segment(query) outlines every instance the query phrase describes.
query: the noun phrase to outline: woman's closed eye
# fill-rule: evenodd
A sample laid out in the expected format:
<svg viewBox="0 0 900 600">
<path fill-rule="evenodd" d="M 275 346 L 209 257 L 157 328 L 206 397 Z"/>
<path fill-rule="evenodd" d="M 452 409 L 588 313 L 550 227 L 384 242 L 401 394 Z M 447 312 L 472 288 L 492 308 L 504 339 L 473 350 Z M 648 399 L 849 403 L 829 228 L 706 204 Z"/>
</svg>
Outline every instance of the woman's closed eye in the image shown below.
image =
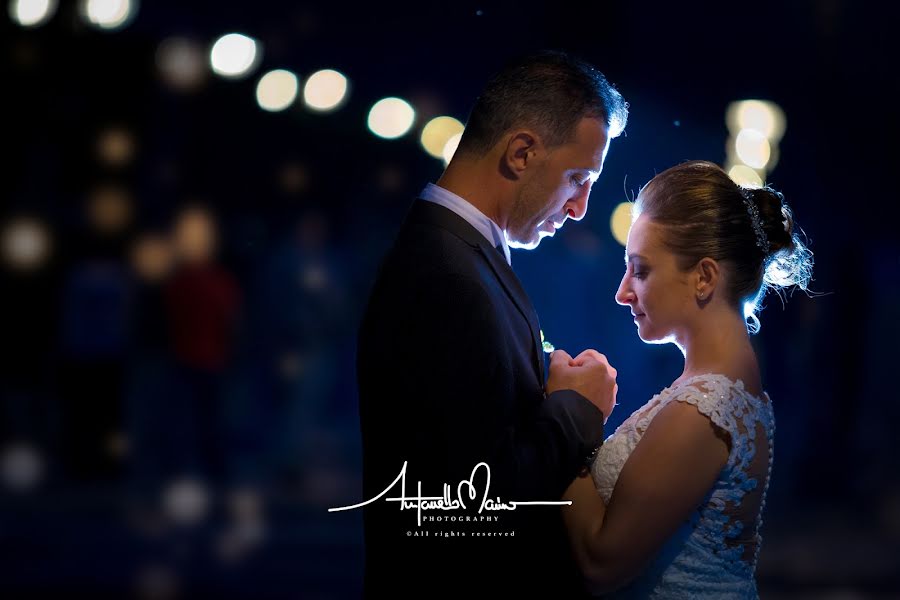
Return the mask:
<svg viewBox="0 0 900 600">
<path fill-rule="evenodd" d="M 627 270 L 631 270 L 631 277 L 636 279 L 641 280 L 645 279 L 647 275 L 649 270 L 646 266 L 635 261 L 628 265 Z"/>
</svg>

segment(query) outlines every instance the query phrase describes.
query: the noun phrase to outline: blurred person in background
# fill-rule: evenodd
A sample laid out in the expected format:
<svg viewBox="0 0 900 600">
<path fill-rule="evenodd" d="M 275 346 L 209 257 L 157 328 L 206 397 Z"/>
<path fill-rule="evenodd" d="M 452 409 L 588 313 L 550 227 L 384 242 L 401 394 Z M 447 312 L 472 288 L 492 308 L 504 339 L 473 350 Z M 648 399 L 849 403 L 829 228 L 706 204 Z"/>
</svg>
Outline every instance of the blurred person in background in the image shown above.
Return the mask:
<svg viewBox="0 0 900 600">
<path fill-rule="evenodd" d="M 126 353 L 133 307 L 130 276 L 117 261 L 97 257 L 75 264 L 66 278 L 63 291 L 61 330 L 61 355 L 59 379 L 59 393 L 61 404 L 61 456 L 71 478 L 84 480 L 109 479 L 118 474 L 122 456 L 119 448 L 123 434 L 124 412 L 121 400 L 124 387 Z"/>
<path fill-rule="evenodd" d="M 241 294 L 236 278 L 215 260 L 218 232 L 212 214 L 205 208 L 189 207 L 181 213 L 175 223 L 174 238 L 177 267 L 164 286 L 165 309 L 171 352 L 174 363 L 173 397 L 161 400 L 171 405 L 171 435 L 175 472 L 197 474 L 221 483 L 226 475 L 226 423 L 224 417 L 223 377 L 231 363 L 241 300 Z"/>
<path fill-rule="evenodd" d="M 134 317 L 131 354 L 126 387 L 127 404 L 128 444 L 133 501 L 142 504 L 154 503 L 160 488 L 179 463 L 170 446 L 170 437 L 172 410 L 170 406 L 173 381 L 173 362 L 171 358 L 164 293 L 165 285 L 174 267 L 174 246 L 167 232 L 160 229 L 146 231 L 137 237 L 130 251 L 130 261 L 135 280 L 134 293 Z"/>
<path fill-rule="evenodd" d="M 275 369 L 280 391 L 273 446 L 279 479 L 291 486 L 298 485 L 310 492 L 315 483 L 307 479 L 311 467 L 322 458 L 322 452 L 327 446 L 323 439 L 328 429 L 328 408 L 333 407 L 334 394 L 340 373 L 338 353 L 345 337 L 348 306 L 346 284 L 331 236 L 331 226 L 325 214 L 314 209 L 303 214 L 283 243 L 279 245 L 266 266 L 262 284 L 262 304 L 257 312 L 264 330 L 265 347 L 270 349 L 269 358 Z"/>
</svg>

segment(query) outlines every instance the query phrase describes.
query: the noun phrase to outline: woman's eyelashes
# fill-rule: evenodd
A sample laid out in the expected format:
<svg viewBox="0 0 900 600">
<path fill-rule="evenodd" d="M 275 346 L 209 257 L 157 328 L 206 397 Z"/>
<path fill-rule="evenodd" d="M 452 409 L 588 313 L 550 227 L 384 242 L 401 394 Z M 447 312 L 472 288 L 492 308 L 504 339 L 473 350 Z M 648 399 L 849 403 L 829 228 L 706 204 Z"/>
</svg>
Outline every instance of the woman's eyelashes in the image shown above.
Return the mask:
<svg viewBox="0 0 900 600">
<path fill-rule="evenodd" d="M 631 270 L 631 276 L 636 279 L 641 280 L 645 279 L 649 270 L 643 266 L 637 266 L 633 264 L 630 266 Z"/>
</svg>

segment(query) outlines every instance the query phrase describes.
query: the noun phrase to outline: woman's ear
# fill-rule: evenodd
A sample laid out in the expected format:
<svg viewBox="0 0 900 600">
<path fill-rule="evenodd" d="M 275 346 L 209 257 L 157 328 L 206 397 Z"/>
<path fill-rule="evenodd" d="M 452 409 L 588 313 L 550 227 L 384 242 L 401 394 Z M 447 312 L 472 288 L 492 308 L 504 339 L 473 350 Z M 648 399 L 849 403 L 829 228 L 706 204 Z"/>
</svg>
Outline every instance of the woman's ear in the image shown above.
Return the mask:
<svg viewBox="0 0 900 600">
<path fill-rule="evenodd" d="M 717 261 L 711 258 L 705 257 L 698 262 L 695 268 L 696 294 L 698 301 L 705 302 L 711 298 L 719 284 L 721 275 L 719 265 Z"/>
</svg>

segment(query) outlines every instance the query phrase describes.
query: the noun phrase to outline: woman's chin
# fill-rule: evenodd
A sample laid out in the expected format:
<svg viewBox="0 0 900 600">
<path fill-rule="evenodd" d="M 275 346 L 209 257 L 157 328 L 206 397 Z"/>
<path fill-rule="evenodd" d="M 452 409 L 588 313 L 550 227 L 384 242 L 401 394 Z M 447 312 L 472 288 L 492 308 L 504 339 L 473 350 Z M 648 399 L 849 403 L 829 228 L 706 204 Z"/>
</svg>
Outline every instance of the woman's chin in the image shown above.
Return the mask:
<svg viewBox="0 0 900 600">
<path fill-rule="evenodd" d="M 664 344 L 673 341 L 671 335 L 663 335 L 653 331 L 650 328 L 638 326 L 638 335 L 640 340 L 647 344 Z"/>
</svg>

